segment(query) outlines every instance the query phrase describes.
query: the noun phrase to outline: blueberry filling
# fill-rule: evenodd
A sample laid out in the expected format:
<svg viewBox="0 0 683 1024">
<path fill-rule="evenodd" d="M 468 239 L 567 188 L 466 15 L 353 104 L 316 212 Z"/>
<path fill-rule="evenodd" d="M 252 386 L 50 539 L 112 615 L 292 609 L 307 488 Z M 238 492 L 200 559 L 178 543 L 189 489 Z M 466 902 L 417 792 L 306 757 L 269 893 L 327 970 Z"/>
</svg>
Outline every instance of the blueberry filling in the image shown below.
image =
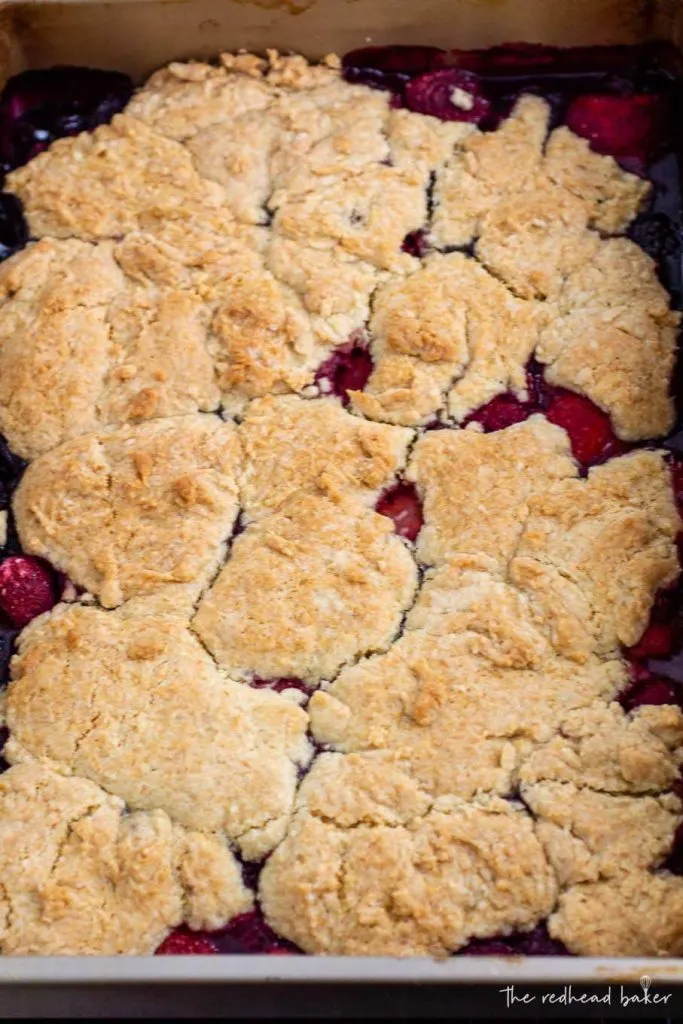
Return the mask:
<svg viewBox="0 0 683 1024">
<path fill-rule="evenodd" d="M 92 130 L 99 125 L 107 122 L 127 105 L 133 93 L 133 84 L 129 76 L 119 72 L 77 67 L 62 66 L 50 69 L 25 71 L 9 79 L 0 97 L 0 159 L 4 173 L 26 163 L 58 138 Z"/>
</svg>

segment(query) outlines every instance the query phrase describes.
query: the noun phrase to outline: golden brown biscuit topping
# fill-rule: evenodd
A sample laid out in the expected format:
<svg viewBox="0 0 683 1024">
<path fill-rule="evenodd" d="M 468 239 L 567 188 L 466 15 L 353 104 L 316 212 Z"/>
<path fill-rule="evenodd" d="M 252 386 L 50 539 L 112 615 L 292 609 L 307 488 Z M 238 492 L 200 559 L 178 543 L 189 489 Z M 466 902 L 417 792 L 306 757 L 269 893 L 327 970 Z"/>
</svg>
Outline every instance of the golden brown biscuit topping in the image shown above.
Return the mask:
<svg viewBox="0 0 683 1024">
<path fill-rule="evenodd" d="M 675 786 L 683 757 L 683 714 L 671 704 L 624 711 L 617 699 L 629 681 L 623 650 L 640 639 L 658 590 L 675 580 L 679 523 L 666 454 L 650 447 L 584 470 L 551 412 L 487 433 L 470 416 L 499 395 L 527 401 L 529 359 L 543 363 L 546 382 L 594 401 L 627 443 L 663 436 L 674 422 L 669 392 L 679 320 L 648 256 L 623 235 L 650 187 L 563 127 L 549 133 L 549 106 L 530 94 L 492 132 L 392 107 L 388 93 L 345 82 L 333 56 L 316 65 L 274 52 L 223 54 L 219 65 L 174 63 L 154 74 L 110 125 L 56 143 L 6 179 L 25 207 L 34 241 L 0 267 L 0 428 L 14 451 L 31 461 L 12 503 L 22 547 L 70 576 L 66 600 L 22 631 L 3 702 L 8 770 L 0 779 L 0 949 L 6 953 L 150 953 L 176 924 L 214 930 L 253 905 L 236 857 L 266 862 L 257 890 L 268 925 L 308 953 L 447 956 L 473 939 L 532 929 L 541 921 L 574 953 L 592 955 L 681 955 L 683 882 L 664 868 L 683 814 Z M 369 379 L 338 388 L 322 370 L 348 345 L 373 362 Z M 382 512 L 413 486 L 422 504 L 423 529 L 401 530 Z M 425 252 L 405 244 L 417 232 Z"/>
</svg>

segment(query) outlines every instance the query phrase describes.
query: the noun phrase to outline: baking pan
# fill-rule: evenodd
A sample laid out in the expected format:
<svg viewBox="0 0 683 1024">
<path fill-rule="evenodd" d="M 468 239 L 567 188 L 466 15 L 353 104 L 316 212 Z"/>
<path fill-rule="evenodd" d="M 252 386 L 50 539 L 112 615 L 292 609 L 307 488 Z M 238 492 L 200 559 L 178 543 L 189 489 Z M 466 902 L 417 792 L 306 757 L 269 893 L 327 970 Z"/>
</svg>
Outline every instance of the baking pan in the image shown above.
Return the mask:
<svg viewBox="0 0 683 1024">
<path fill-rule="evenodd" d="M 421 43 L 443 47 L 478 48 L 516 40 L 566 46 L 634 44 L 660 40 L 683 48 L 683 0 L 107 0 L 25 0 L 0 3 L 0 74 L 3 80 L 20 70 L 63 64 L 78 64 L 122 70 L 141 80 L 157 67 L 173 59 L 210 58 L 222 50 L 275 48 L 300 51 L 313 58 L 369 45 Z M 301 956 L 220 955 L 198 957 L 0 957 L 0 982 L 3 986 L 149 984 L 229 982 L 238 985 L 257 983 L 464 984 L 510 984 L 531 985 L 636 983 L 646 974 L 655 983 L 683 983 L 683 959 L 608 959 L 573 957 L 456 957 L 447 960 Z"/>
</svg>

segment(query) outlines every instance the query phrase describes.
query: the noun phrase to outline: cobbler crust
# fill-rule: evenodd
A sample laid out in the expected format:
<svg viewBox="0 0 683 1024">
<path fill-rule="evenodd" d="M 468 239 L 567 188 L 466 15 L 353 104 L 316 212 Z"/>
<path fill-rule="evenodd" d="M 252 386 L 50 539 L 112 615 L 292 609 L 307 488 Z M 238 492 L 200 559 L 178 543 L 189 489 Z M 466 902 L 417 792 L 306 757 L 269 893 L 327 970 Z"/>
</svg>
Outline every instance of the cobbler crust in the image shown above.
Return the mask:
<svg viewBox="0 0 683 1024">
<path fill-rule="evenodd" d="M 150 594 L 162 587 L 172 587 L 191 602 L 214 575 L 225 556 L 226 545 L 238 512 L 237 474 L 242 461 L 236 428 L 214 416 L 195 415 L 158 420 L 105 433 L 89 434 L 69 441 L 34 461 L 27 470 L 13 500 L 19 537 L 25 550 L 49 559 L 76 583 L 99 597 L 104 607 L 113 607 L 133 596 Z"/>
<path fill-rule="evenodd" d="M 173 824 L 163 810 L 127 813 L 123 802 L 85 779 L 62 774 L 45 763 L 37 761 L 13 767 L 0 778 L 1 831 L 0 836 L 0 947 L 5 954 L 146 954 L 158 944 L 171 927 L 186 919 L 196 927 L 217 927 L 252 906 L 252 895 L 243 883 L 239 866 L 226 844 L 218 837 L 190 831 Z"/>
<path fill-rule="evenodd" d="M 31 461 L 12 504 L 24 550 L 45 557 L 83 589 L 22 631 L 3 702 L 10 768 L 0 779 L 0 947 L 6 953 L 150 953 L 177 923 L 213 930 L 253 905 L 233 852 L 264 865 L 258 892 L 269 925 L 309 953 L 446 956 L 472 939 L 531 929 L 541 921 L 576 954 L 682 954 L 683 881 L 663 869 L 683 814 L 675 789 L 683 757 L 683 713 L 675 706 L 648 706 L 626 714 L 616 699 L 629 681 L 622 649 L 641 638 L 657 590 L 676 578 L 678 520 L 666 457 L 656 450 L 636 451 L 581 474 L 565 431 L 541 416 L 487 435 L 467 417 L 503 392 L 525 401 L 529 358 L 544 364 L 545 380 L 591 398 L 626 442 L 663 436 L 674 422 L 670 388 L 679 320 L 649 258 L 624 235 L 651 187 L 563 127 L 549 132 L 549 104 L 527 94 L 493 132 L 393 108 L 388 93 L 344 82 L 335 56 L 315 65 L 273 52 L 223 54 L 218 64 L 174 63 L 152 75 L 123 113 L 90 134 L 62 139 L 6 179 L 25 207 L 33 242 L 0 267 L 0 427 L 13 450 Z M 322 367 L 342 345 L 368 346 L 373 372 L 344 409 Z M 414 545 L 372 508 L 396 481 L 418 489 L 425 521 Z M 307 731 L 328 750 L 315 756 Z"/>
<path fill-rule="evenodd" d="M 417 583 L 417 569 L 408 549 L 394 532 L 392 521 L 339 494 L 334 469 L 320 480 L 326 492 L 297 496 L 235 538 L 228 561 L 213 586 L 202 599 L 192 626 L 220 665 L 235 679 L 297 677 L 313 685 L 336 674 L 342 666 L 362 655 L 387 648 L 399 631 L 403 613 L 411 602 Z"/>
<path fill-rule="evenodd" d="M 174 822 L 203 832 L 221 834 L 235 842 L 246 858 L 259 859 L 283 837 L 294 796 L 298 767 L 307 763 L 311 752 L 306 736 L 307 715 L 294 701 L 269 691 L 257 691 L 232 681 L 218 668 L 187 627 L 187 619 L 130 602 L 114 613 L 83 606 L 59 606 L 52 614 L 35 621 L 22 635 L 7 697 L 6 720 L 11 733 L 4 755 L 11 762 L 44 757 L 98 783 L 136 809 L 163 809 Z"/>
<path fill-rule="evenodd" d="M 243 449 L 243 469 L 241 479 L 242 506 L 247 519 L 254 520 L 275 511 L 300 492 L 316 493 L 322 486 L 356 499 L 366 505 L 374 505 L 381 491 L 390 486 L 406 464 L 408 447 L 415 435 L 410 430 L 367 421 L 348 414 L 333 397 L 308 401 L 292 396 L 265 398 L 252 403 L 238 431 Z"/>
<path fill-rule="evenodd" d="M 487 797 L 468 803 L 453 797 L 433 802 L 413 781 L 380 759 L 322 754 L 301 787 L 289 835 L 269 859 L 261 875 L 260 898 L 272 926 L 289 935 L 307 952 L 331 954 L 442 956 L 471 937 L 528 928 L 553 907 L 557 888 L 530 818 L 510 802 Z"/>
</svg>

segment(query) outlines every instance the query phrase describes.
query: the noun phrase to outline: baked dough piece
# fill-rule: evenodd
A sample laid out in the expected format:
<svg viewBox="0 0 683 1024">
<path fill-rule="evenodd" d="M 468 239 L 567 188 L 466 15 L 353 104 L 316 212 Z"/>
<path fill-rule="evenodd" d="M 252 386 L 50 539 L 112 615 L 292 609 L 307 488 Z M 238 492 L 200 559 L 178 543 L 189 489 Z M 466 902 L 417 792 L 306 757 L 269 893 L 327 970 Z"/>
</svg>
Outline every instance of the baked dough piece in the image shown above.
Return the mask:
<svg viewBox="0 0 683 1024">
<path fill-rule="evenodd" d="M 522 254 L 533 257 L 533 237 L 537 243 L 544 232 L 550 235 L 567 230 L 571 212 L 577 216 L 582 227 L 589 226 L 610 234 L 622 233 L 638 212 L 651 189 L 650 183 L 621 169 L 613 158 L 592 152 L 587 141 L 575 135 L 567 128 L 557 128 L 546 141 L 550 109 L 545 100 L 525 94 L 495 132 L 484 133 L 477 131 L 467 136 L 453 156 L 437 172 L 434 213 L 431 225 L 431 241 L 439 248 L 467 245 L 480 236 L 484 239 L 492 225 L 496 232 L 513 213 L 516 202 L 520 204 L 516 223 L 507 221 L 511 238 L 521 226 L 523 235 L 529 232 Z M 557 201 L 560 190 L 578 202 L 567 206 L 560 221 L 553 218 L 534 226 L 538 209 L 532 194 L 553 193 Z M 518 278 L 524 276 L 524 265 L 519 266 L 513 257 L 504 259 L 506 268 Z M 536 274 L 543 266 L 540 260 L 533 269 Z M 508 212 L 497 212 L 500 205 Z"/>
<path fill-rule="evenodd" d="M 444 122 L 437 118 L 402 109 L 391 109 L 388 122 L 388 138 L 392 164 L 399 167 L 418 168 L 422 171 L 425 187 L 429 186 L 431 175 L 442 166 L 458 151 L 462 144 L 477 129 L 471 124 L 456 121 Z"/>
<path fill-rule="evenodd" d="M 386 92 L 347 83 L 339 77 L 323 86 L 305 91 L 285 91 L 276 101 L 272 112 L 278 121 L 278 133 L 271 162 L 273 188 L 268 205 L 273 211 L 298 197 L 315 191 L 333 177 L 340 179 L 351 179 L 356 175 L 387 162 L 390 153 L 387 135 L 390 112 L 390 95 Z"/>
<path fill-rule="evenodd" d="M 69 438 L 93 429 L 98 425 L 97 402 L 109 363 L 109 334 L 106 322 L 107 306 L 123 286 L 123 275 L 114 260 L 110 244 L 96 247 L 74 240 L 66 242 L 43 240 L 6 261 L 0 268 L 0 428 L 15 452 L 29 458 Z"/>
<path fill-rule="evenodd" d="M 322 249 L 332 249 L 338 246 L 344 251 L 374 265 L 379 269 L 405 272 L 417 266 L 415 259 L 400 250 L 405 236 L 423 226 L 427 215 L 426 196 L 419 170 L 400 168 L 380 164 L 369 166 L 353 176 L 335 176 L 321 180 L 316 190 L 284 202 L 278 209 L 273 222 L 273 231 L 291 238 L 304 245 L 313 245 Z"/>
<path fill-rule="evenodd" d="M 679 572 L 675 541 L 680 522 L 672 492 L 670 470 L 662 452 L 639 451 L 591 469 L 586 480 L 561 480 L 529 497 L 528 514 L 510 570 L 510 580 L 534 596 L 543 617 L 556 621 L 555 642 L 563 652 L 580 660 L 593 650 L 601 655 L 612 655 L 619 647 L 635 645 L 645 628 L 656 591 L 671 582 Z"/>
<path fill-rule="evenodd" d="M 493 206 L 512 195 L 530 189 L 539 171 L 549 118 L 549 108 L 545 100 L 532 96 L 522 96 L 511 114 L 494 133 L 473 132 L 465 139 L 460 151 L 438 171 L 434 193 L 435 208 L 431 223 L 431 240 L 438 248 L 467 245 L 480 234 L 481 219 Z"/>
<path fill-rule="evenodd" d="M 42 239 L 7 261 L 0 271 L 0 425 L 15 451 L 32 458 L 60 443 L 105 426 L 218 408 L 220 395 L 206 341 L 212 309 L 199 295 L 198 278 L 207 275 L 191 263 L 206 257 L 189 249 L 188 254 L 149 236 L 133 234 L 117 247 L 106 241 L 94 245 L 74 239 L 62 240 Z M 220 257 L 237 261 L 235 246 Z"/>
<path fill-rule="evenodd" d="M 239 434 L 243 449 L 243 470 L 240 478 L 243 510 L 248 519 L 257 519 L 279 508 L 300 491 L 316 493 L 321 478 L 339 491 L 367 505 L 374 505 L 381 491 L 393 482 L 398 471 L 404 467 L 413 433 L 407 429 L 367 422 L 346 412 L 334 398 L 309 401 L 292 396 L 266 398 L 252 402 L 240 427 Z"/>
<path fill-rule="evenodd" d="M 680 315 L 670 309 L 669 296 L 657 279 L 654 261 L 628 239 L 608 239 L 601 242 L 583 266 L 577 265 L 568 276 L 557 298 L 560 315 L 552 317 L 541 333 L 536 355 L 546 365 L 545 376 L 550 383 L 563 386 L 584 394 L 610 414 L 616 434 L 627 441 L 664 435 L 674 423 L 674 403 L 669 391 L 674 364 Z"/>
<path fill-rule="evenodd" d="M 110 432 L 88 434 L 59 446 L 29 465 L 12 502 L 23 549 L 43 557 L 69 575 L 73 581 L 98 596 L 105 607 L 112 607 L 133 596 L 149 594 L 169 585 L 177 593 L 179 601 L 195 599 L 219 567 L 238 511 L 237 477 L 242 455 L 235 427 L 215 416 L 194 416 L 163 419 Z"/>
<path fill-rule="evenodd" d="M 295 677 L 314 685 L 335 675 L 343 665 L 369 652 L 385 649 L 393 641 L 417 585 L 417 570 L 412 558 L 388 519 L 337 493 L 335 474 L 330 473 L 330 494 L 303 494 L 281 507 L 277 512 L 252 525 L 234 539 L 229 559 L 212 587 L 202 599 L 192 625 L 202 641 L 229 675 L 240 680 L 254 676 L 266 679 Z"/>
<path fill-rule="evenodd" d="M 7 698 L 6 719 L 11 735 L 5 747 L 5 757 L 13 763 L 35 757 L 48 758 L 95 782 L 136 809 L 159 809 L 187 828 L 219 833 L 236 843 L 245 858 L 259 859 L 282 838 L 294 798 L 298 768 L 310 759 L 305 712 L 286 696 L 237 684 L 221 673 L 179 616 L 143 613 L 132 603 L 114 612 L 81 606 L 61 606 L 49 616 L 40 618 L 21 635 Z"/>
<path fill-rule="evenodd" d="M 560 896 L 557 909 L 549 919 L 549 930 L 552 937 L 560 940 L 576 955 L 607 957 L 680 956 L 683 951 L 683 879 L 667 872 L 653 874 L 641 871 L 602 881 L 573 886 Z"/>
<path fill-rule="evenodd" d="M 588 203 L 590 208 L 589 225 L 604 234 L 620 234 L 626 230 L 651 190 L 650 182 L 632 174 L 624 171 L 611 156 L 598 154 L 591 149 L 589 141 L 577 135 L 566 127 L 560 127 L 551 133 L 546 146 L 543 164 L 543 172 L 549 179 Z"/>
<path fill-rule="evenodd" d="M 418 538 L 417 551 L 420 561 L 426 564 L 440 563 L 458 554 L 486 555 L 493 559 L 499 571 L 505 567 L 516 549 L 526 520 L 527 504 L 534 493 L 542 492 L 554 481 L 575 476 L 577 471 L 569 452 L 567 434 L 536 414 L 523 423 L 486 435 L 472 429 L 460 431 L 431 431 L 420 438 L 413 451 L 406 476 L 417 485 L 423 501 L 425 524 Z"/>
<path fill-rule="evenodd" d="M 355 257 L 339 247 L 319 248 L 314 242 L 310 244 L 275 233 L 266 252 L 266 266 L 277 279 L 297 294 L 310 318 L 310 324 L 314 335 L 321 344 L 334 345 L 345 343 L 355 332 L 362 331 L 370 315 L 370 302 L 374 291 L 384 275 L 370 263 Z"/>
<path fill-rule="evenodd" d="M 467 803 L 451 797 L 433 803 L 409 777 L 377 758 L 322 754 L 299 789 L 298 808 L 287 837 L 269 859 L 261 875 L 259 894 L 269 924 L 308 952 L 341 955 L 445 955 L 466 943 L 469 938 L 529 929 L 549 912 L 555 900 L 555 883 L 529 817 L 517 805 L 494 798 Z"/>
<path fill-rule="evenodd" d="M 588 230 L 589 210 L 586 204 L 574 194 L 541 179 L 534 189 L 495 203 L 481 220 L 480 235 L 475 247 L 475 255 L 491 273 L 503 281 L 513 293 L 527 299 L 545 299 L 557 296 L 568 274 L 590 261 L 599 247 L 600 239 L 596 233 Z"/>
<path fill-rule="evenodd" d="M 220 186 L 199 177 L 189 152 L 179 143 L 162 137 L 142 122 L 127 114 L 117 114 L 111 123 L 99 126 L 94 132 L 57 140 L 50 148 L 7 176 L 7 187 L 21 198 L 32 235 L 93 240 L 118 237 L 135 230 L 152 230 L 168 219 L 190 220 L 196 212 L 225 205 L 225 194 Z"/>
<path fill-rule="evenodd" d="M 254 111 L 263 111 L 272 103 L 273 92 L 267 83 L 257 77 L 232 72 L 223 66 L 214 66 L 200 62 L 171 62 L 168 66 L 156 71 L 135 94 L 126 110 L 127 114 L 143 122 L 159 134 L 178 141 L 192 139 L 209 127 L 220 125 L 227 134 L 234 120 Z"/>
<path fill-rule="evenodd" d="M 549 743 L 570 711 L 613 698 L 627 680 L 621 663 L 592 661 L 581 668 L 555 655 L 534 624 L 522 598 L 509 587 L 483 575 L 465 573 L 460 591 L 452 590 L 450 611 L 432 606 L 423 614 L 422 597 L 408 619 L 408 632 L 386 652 L 342 670 L 336 680 L 312 696 L 309 707 L 314 738 L 345 752 L 379 751 L 405 768 L 433 796 L 453 794 L 469 800 L 478 792 L 511 793 L 520 767 L 537 744 Z"/>
<path fill-rule="evenodd" d="M 41 762 L 31 762 L 13 767 L 0 777 L 0 948 L 4 954 L 82 955 L 151 954 L 169 930 L 184 919 L 194 928 L 216 928 L 252 906 L 251 893 L 244 887 L 238 863 L 224 842 L 216 836 L 203 835 L 174 826 L 163 811 L 125 813 L 124 803 L 83 778 L 63 775 Z"/>
<path fill-rule="evenodd" d="M 563 720 L 561 731 L 545 745 L 534 751 L 521 768 L 520 779 L 525 784 L 547 781 L 585 786 L 604 793 L 621 794 L 642 794 L 669 790 L 677 780 L 683 755 L 683 716 L 679 708 L 668 705 L 644 705 L 627 714 L 616 702 L 605 706 L 599 704 L 570 712 Z"/>
<path fill-rule="evenodd" d="M 583 883 L 637 874 L 660 865 L 671 850 L 676 830 L 682 819 L 680 801 L 674 794 L 633 796 L 606 794 L 569 783 L 548 782 L 522 787 L 522 797 L 537 821 L 537 834 L 557 875 L 559 885 L 564 888 Z"/>
<path fill-rule="evenodd" d="M 351 392 L 354 407 L 368 417 L 408 425 L 427 423 L 446 403 L 447 392 L 449 412 L 457 421 L 501 392 L 511 389 L 521 393 L 526 389 L 525 366 L 536 345 L 541 318 L 536 304 L 518 301 L 503 284 L 486 272 L 476 261 L 460 253 L 431 255 L 414 275 L 381 285 L 375 294 L 369 327 L 372 340 L 371 347 L 375 368 L 364 390 Z"/>
<path fill-rule="evenodd" d="M 328 348 L 320 346 L 313 334 L 309 318 L 297 294 L 280 282 L 267 269 L 247 269 L 226 275 L 216 291 L 217 308 L 211 323 L 208 346 L 216 371 L 224 408 L 231 414 L 241 413 L 250 399 L 268 394 L 301 390 L 313 382 L 314 372 L 328 352 Z"/>
</svg>

